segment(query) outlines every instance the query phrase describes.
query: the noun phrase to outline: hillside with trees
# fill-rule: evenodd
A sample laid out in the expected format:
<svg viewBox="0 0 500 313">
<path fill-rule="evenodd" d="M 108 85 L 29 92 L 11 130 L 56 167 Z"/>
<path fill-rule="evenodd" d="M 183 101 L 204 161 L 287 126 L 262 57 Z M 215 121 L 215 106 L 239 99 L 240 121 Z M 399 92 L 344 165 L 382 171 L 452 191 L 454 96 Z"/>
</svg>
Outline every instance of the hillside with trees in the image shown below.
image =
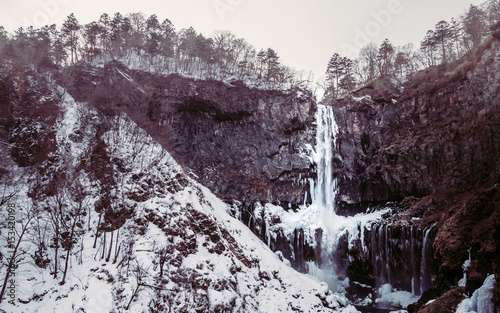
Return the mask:
<svg viewBox="0 0 500 313">
<path fill-rule="evenodd" d="M 378 46 L 373 43 L 369 43 L 360 50 L 358 58 L 350 59 L 334 53 L 327 65 L 325 81 L 321 83 L 323 89 L 330 95 L 329 99 L 341 97 L 347 93 L 367 84 L 378 78 L 383 78 L 392 82 L 396 85 L 402 86 L 418 72 L 428 68 L 448 65 L 452 68 L 456 67 L 456 62 L 460 62 L 478 48 L 485 39 L 493 33 L 493 29 L 500 20 L 500 2 L 496 0 L 489 0 L 481 5 L 472 5 L 459 17 L 440 21 L 435 25 L 434 29 L 428 30 L 419 47 L 415 47 L 411 44 L 395 47 L 387 38 Z"/>
<path fill-rule="evenodd" d="M 160 74 L 169 74 L 176 73 L 199 79 L 233 80 L 241 80 L 260 88 L 276 88 L 305 87 L 311 83 L 312 77 L 310 73 L 300 72 L 281 63 L 278 53 L 271 48 L 257 50 L 243 38 L 238 38 L 229 31 L 216 31 L 212 38 L 196 31 L 193 27 L 177 30 L 168 18 L 161 22 L 156 15 L 146 16 L 141 13 L 122 14 L 117 12 L 112 16 L 105 13 L 97 20 L 82 26 L 74 14 L 69 15 L 60 28 L 55 24 L 37 29 L 32 27 L 26 29 L 20 28 L 10 35 L 0 25 L 0 57 L 8 64 L 31 64 L 42 70 L 59 68 L 85 62 L 96 65 L 105 63 L 111 60 L 119 60 L 131 69 L 139 69 Z"/>
<path fill-rule="evenodd" d="M 479 313 L 478 306 L 500 308 L 500 7 L 500 0 L 490 0 L 479 6 L 471 5 L 460 18 L 439 21 L 423 38 L 419 47 L 393 45 L 389 39 L 364 46 L 355 60 L 334 53 L 327 64 L 326 79 L 314 87 L 312 74 L 285 66 L 274 48 L 258 49 L 229 31 L 217 31 L 209 37 L 191 27 L 177 30 L 170 20 L 138 13 L 103 15 L 97 20 L 83 25 L 73 13 L 60 25 L 20 28 L 10 34 L 0 27 L 0 203 L 0 307 L 28 312 L 169 312 L 204 313 L 333 312 L 346 313 L 390 307 L 398 312 L 457 312 L 459 304 Z M 317 104 L 313 88 L 323 88 L 326 96 Z"/>
</svg>

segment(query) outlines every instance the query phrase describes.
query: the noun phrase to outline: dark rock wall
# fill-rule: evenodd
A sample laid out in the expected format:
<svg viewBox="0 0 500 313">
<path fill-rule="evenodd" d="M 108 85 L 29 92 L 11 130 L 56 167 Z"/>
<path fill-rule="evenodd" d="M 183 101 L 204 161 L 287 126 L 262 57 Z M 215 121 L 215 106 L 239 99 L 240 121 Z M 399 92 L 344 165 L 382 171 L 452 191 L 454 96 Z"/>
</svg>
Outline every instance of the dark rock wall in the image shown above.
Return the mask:
<svg viewBox="0 0 500 313">
<path fill-rule="evenodd" d="M 201 183 L 209 188 L 221 198 L 228 200 L 237 199 L 250 204 L 257 201 L 294 204 L 303 203 L 307 184 L 307 177 L 314 175 L 305 149 L 307 143 L 312 144 L 315 138 L 314 115 L 317 107 L 311 92 L 296 89 L 285 91 L 252 89 L 239 81 L 228 83 L 211 80 L 196 80 L 175 75 L 164 76 L 130 70 L 117 61 L 111 61 L 101 69 L 85 65 L 77 65 L 67 70 L 71 79 L 63 84 L 78 101 L 88 101 L 104 113 L 114 114 L 118 111 L 124 111 L 157 140 L 164 145 L 180 164 L 189 168 Z"/>
<path fill-rule="evenodd" d="M 231 85 L 213 81 L 195 81 L 187 94 L 178 94 L 167 84 L 162 95 L 159 95 L 163 113 L 170 130 L 168 139 L 171 150 L 181 163 L 193 170 L 201 183 L 209 188 L 222 198 L 229 200 L 236 199 L 246 202 L 277 202 L 302 203 L 304 195 L 307 189 L 306 178 L 311 175 L 310 164 L 305 153 L 305 143 L 311 143 L 314 137 L 313 119 L 316 105 L 311 96 L 294 91 L 287 92 L 255 90 L 237 82 Z"/>
<path fill-rule="evenodd" d="M 347 203 L 357 203 L 368 201 L 400 200 L 406 196 L 422 196 L 465 180 L 473 182 L 482 176 L 494 173 L 500 159 L 500 42 L 492 41 L 482 54 L 479 62 L 467 60 L 462 65 L 448 72 L 442 72 L 437 68 L 434 73 L 423 73 L 422 83 L 410 82 L 404 92 L 387 89 L 382 95 L 374 91 L 377 87 L 369 86 L 333 103 L 335 117 L 340 128 L 337 144 L 340 157 L 336 171 L 339 181 L 341 200 Z M 473 67 L 469 72 L 459 67 Z"/>
</svg>

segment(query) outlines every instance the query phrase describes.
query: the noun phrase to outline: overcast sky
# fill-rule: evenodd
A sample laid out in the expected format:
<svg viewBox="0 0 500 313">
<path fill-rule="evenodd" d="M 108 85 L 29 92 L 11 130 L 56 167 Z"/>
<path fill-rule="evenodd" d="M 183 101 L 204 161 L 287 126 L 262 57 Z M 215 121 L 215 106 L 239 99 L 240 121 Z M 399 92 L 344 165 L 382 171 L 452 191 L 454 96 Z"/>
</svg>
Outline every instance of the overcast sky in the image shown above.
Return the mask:
<svg viewBox="0 0 500 313">
<path fill-rule="evenodd" d="M 441 20 L 449 20 L 460 15 L 472 4 L 481 4 L 483 0 L 266 0 L 82 0 L 0 0 L 0 23 L 10 32 L 22 26 L 32 25 L 37 27 L 54 23 L 60 26 L 62 21 L 72 12 L 82 24 L 97 20 L 102 13 L 113 15 L 117 11 L 123 14 L 141 12 L 147 15 L 156 14 L 161 21 L 166 18 L 170 18 L 177 30 L 191 26 L 208 37 L 216 30 L 230 30 L 239 37 L 244 38 L 258 49 L 272 47 L 279 55 L 282 63 L 300 70 L 312 70 L 317 80 L 324 72 L 328 61 L 332 54 L 337 52 L 344 56 L 356 57 L 359 49 L 368 42 L 373 42 L 379 45 L 385 37 L 397 46 L 413 42 L 417 49 L 420 41 L 428 30 Z"/>
</svg>

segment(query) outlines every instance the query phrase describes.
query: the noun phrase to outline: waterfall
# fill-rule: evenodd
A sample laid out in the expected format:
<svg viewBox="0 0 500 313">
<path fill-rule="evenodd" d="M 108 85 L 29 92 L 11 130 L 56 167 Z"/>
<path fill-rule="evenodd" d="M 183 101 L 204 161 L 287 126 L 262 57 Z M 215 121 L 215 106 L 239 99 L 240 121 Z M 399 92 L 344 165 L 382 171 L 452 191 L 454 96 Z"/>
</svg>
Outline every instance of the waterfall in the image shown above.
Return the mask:
<svg viewBox="0 0 500 313">
<path fill-rule="evenodd" d="M 334 176 L 334 161 L 337 156 L 336 145 L 338 130 L 332 107 L 318 105 L 316 116 L 316 142 L 309 155 L 312 163 L 316 166 L 316 179 L 309 179 L 310 188 L 304 198 L 304 205 L 297 211 L 287 211 L 270 206 L 262 225 L 265 229 L 265 238 L 269 247 L 273 241 L 270 231 L 276 231 L 274 238 L 287 238 L 288 244 L 278 244 L 285 251 L 289 250 L 289 256 L 296 269 L 306 272 L 322 281 L 326 282 L 332 291 L 337 291 L 352 286 L 353 294 L 361 300 L 372 297 L 373 291 L 387 284 L 398 290 L 404 290 L 413 295 L 418 295 L 431 286 L 432 267 L 428 260 L 431 256 L 432 242 L 434 238 L 433 225 L 422 230 L 410 223 L 387 223 L 385 216 L 393 211 L 389 207 L 373 210 L 347 217 L 337 215 L 335 201 L 338 193 L 337 182 Z M 310 206 L 305 205 L 309 194 L 312 201 Z M 278 220 L 280 227 L 273 226 L 273 220 Z M 260 211 L 254 216 L 260 216 Z M 352 281 L 350 285 L 345 281 Z"/>
<path fill-rule="evenodd" d="M 429 278 L 427 266 L 428 259 L 429 235 L 433 228 L 434 228 L 435 224 L 434 224 L 429 227 L 429 228 L 424 230 L 423 245 L 422 250 L 421 257 L 420 278 L 421 276 L 420 285 L 420 294 L 421 294 L 430 287 L 431 283 Z"/>
<path fill-rule="evenodd" d="M 317 206 L 326 232 L 325 235 L 332 241 L 336 232 L 334 227 L 336 222 L 335 205 L 335 199 L 337 192 L 336 179 L 333 178 L 333 167 L 334 147 L 338 130 L 334 117 L 332 108 L 322 105 L 318 105 L 316 116 L 317 131 L 316 132 L 316 143 L 315 150 L 313 154 L 313 160 L 316 165 L 317 177 L 315 182 L 311 181 L 311 186 L 312 204 Z"/>
<path fill-rule="evenodd" d="M 310 179 L 310 191 L 312 202 L 311 206 L 315 208 L 318 212 L 319 224 L 323 226 L 323 230 L 321 246 L 322 247 L 319 263 L 315 265 L 311 262 L 308 264 L 309 274 L 315 276 L 328 283 L 331 289 L 335 289 L 337 284 L 337 279 L 335 271 L 335 265 L 331 258 L 332 253 L 335 249 L 336 236 L 338 232 L 337 226 L 341 223 L 336 221 L 335 202 L 337 191 L 336 181 L 333 177 L 333 167 L 334 147 L 338 130 L 334 117 L 332 108 L 327 106 L 318 105 L 316 116 L 316 141 L 314 150 L 312 156 L 312 160 L 316 165 L 317 176 L 315 180 Z"/>
<path fill-rule="evenodd" d="M 333 152 L 334 144 L 338 130 L 331 107 L 319 106 L 316 115 L 317 130 L 316 137 L 316 146 L 314 156 L 314 161 L 317 166 L 317 178 L 314 192 L 315 196 L 315 204 L 326 210 L 334 212 L 334 202 L 337 191 L 336 186 L 336 182 L 333 178 L 332 171 Z"/>
</svg>

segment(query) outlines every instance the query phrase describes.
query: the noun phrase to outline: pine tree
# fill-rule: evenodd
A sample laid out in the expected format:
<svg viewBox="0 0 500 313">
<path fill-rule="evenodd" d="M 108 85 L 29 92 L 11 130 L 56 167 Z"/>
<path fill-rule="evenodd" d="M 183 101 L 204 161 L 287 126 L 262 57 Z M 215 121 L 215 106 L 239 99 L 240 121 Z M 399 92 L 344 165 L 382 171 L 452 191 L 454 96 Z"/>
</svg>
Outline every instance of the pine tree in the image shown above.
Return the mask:
<svg viewBox="0 0 500 313">
<path fill-rule="evenodd" d="M 175 29 L 173 24 L 169 19 L 165 19 L 160 26 L 161 30 L 161 47 L 160 47 L 162 55 L 163 55 L 168 58 L 173 57 L 174 55 L 174 49 L 176 37 Z"/>
<path fill-rule="evenodd" d="M 114 16 L 110 23 L 110 40 L 111 48 L 112 52 L 117 54 L 121 56 L 125 55 L 129 47 L 129 40 L 130 36 L 131 28 L 130 20 L 122 15 L 121 13 L 117 12 Z"/>
<path fill-rule="evenodd" d="M 275 51 L 271 48 L 268 48 L 267 51 L 266 55 L 267 73 L 267 81 L 270 81 L 276 77 L 279 71 L 279 57 Z"/>
<path fill-rule="evenodd" d="M 337 52 L 331 57 L 326 69 L 328 89 L 333 93 L 334 97 L 337 97 L 340 89 L 347 91 L 351 90 L 355 84 L 355 81 L 352 75 L 352 70 L 354 62 L 350 59 L 346 57 L 341 57 Z"/>
<path fill-rule="evenodd" d="M 377 57 L 378 61 L 380 75 L 383 76 L 389 76 L 391 73 L 393 69 L 394 54 L 395 52 L 394 46 L 390 43 L 388 39 L 385 39 L 382 43 L 379 49 Z"/>
<path fill-rule="evenodd" d="M 450 23 L 451 39 L 453 42 L 455 46 L 456 52 L 456 58 L 458 59 L 461 55 L 461 48 L 460 50 L 461 44 L 461 26 L 455 18 L 452 18 Z"/>
<path fill-rule="evenodd" d="M 67 18 L 63 24 L 61 29 L 64 40 L 64 45 L 70 49 L 71 59 L 71 63 L 74 63 L 78 58 L 77 54 L 78 42 L 79 38 L 78 33 L 81 27 L 78 21 L 72 12 Z"/>
<path fill-rule="evenodd" d="M 264 64 L 265 66 L 265 61 L 267 57 L 267 54 L 265 50 L 261 49 L 257 54 L 257 62 L 259 66 L 259 75 L 258 75 L 261 80 L 262 78 L 263 70 Z"/>
<path fill-rule="evenodd" d="M 100 16 L 98 23 L 100 27 L 100 32 L 99 36 L 102 47 L 102 50 L 106 52 L 110 52 L 111 46 L 110 48 L 111 42 L 110 44 L 111 34 L 111 23 L 109 15 L 105 13 Z"/>
<path fill-rule="evenodd" d="M 92 22 L 84 26 L 84 38 L 86 46 L 86 52 L 90 59 L 91 60 L 100 53 L 100 49 L 98 47 L 98 41 L 99 33 L 101 32 L 100 25 L 96 22 Z"/>
<path fill-rule="evenodd" d="M 496 24 L 500 22 L 500 0 L 489 0 L 487 3 L 487 7 L 488 25 L 490 28 Z"/>
<path fill-rule="evenodd" d="M 326 70 L 328 87 L 333 93 L 335 98 L 337 95 L 337 88 L 339 81 L 342 69 L 342 64 L 341 66 L 342 59 L 338 53 L 334 53 L 330 59 L 328 64 L 327 67 L 327 72 Z"/>
<path fill-rule="evenodd" d="M 463 17 L 463 22 L 464 32 L 466 36 L 467 42 L 472 45 L 467 47 L 469 50 L 479 45 L 482 41 L 482 39 L 486 31 L 485 18 L 485 12 L 477 6 L 471 4 L 468 10 Z"/>
<path fill-rule="evenodd" d="M 7 44 L 8 42 L 8 38 L 7 33 L 4 27 L 2 26 L 0 26 L 0 52 L 2 51 Z"/>
<path fill-rule="evenodd" d="M 179 49 L 181 53 L 181 57 L 185 58 L 184 70 L 187 71 L 190 65 L 196 56 L 196 42 L 197 32 L 191 27 L 187 29 L 181 29 L 179 37 Z"/>
<path fill-rule="evenodd" d="M 398 52 L 396 55 L 395 61 L 394 64 L 396 74 L 401 78 L 403 78 L 405 68 L 409 62 L 409 61 L 406 54 L 403 52 Z"/>
<path fill-rule="evenodd" d="M 447 61 L 447 57 L 446 52 L 448 43 L 451 38 L 452 40 L 453 34 L 449 23 L 443 20 L 436 24 L 435 26 L 435 30 L 433 34 L 433 39 L 435 43 L 440 45 L 441 46 L 442 54 L 442 60 L 441 58 L 442 63 L 446 63 Z"/>
<path fill-rule="evenodd" d="M 145 16 L 141 13 L 131 13 L 128 17 L 130 21 L 131 32 L 129 40 L 130 40 L 130 47 L 135 50 L 139 55 L 142 50 L 144 45 L 144 41 L 146 37 L 145 30 L 146 20 Z"/>
<path fill-rule="evenodd" d="M 212 46 L 214 41 L 210 38 L 206 38 L 203 34 L 200 33 L 196 38 L 196 53 L 199 59 L 203 62 L 207 64 L 211 62 L 213 51 Z"/>
</svg>

